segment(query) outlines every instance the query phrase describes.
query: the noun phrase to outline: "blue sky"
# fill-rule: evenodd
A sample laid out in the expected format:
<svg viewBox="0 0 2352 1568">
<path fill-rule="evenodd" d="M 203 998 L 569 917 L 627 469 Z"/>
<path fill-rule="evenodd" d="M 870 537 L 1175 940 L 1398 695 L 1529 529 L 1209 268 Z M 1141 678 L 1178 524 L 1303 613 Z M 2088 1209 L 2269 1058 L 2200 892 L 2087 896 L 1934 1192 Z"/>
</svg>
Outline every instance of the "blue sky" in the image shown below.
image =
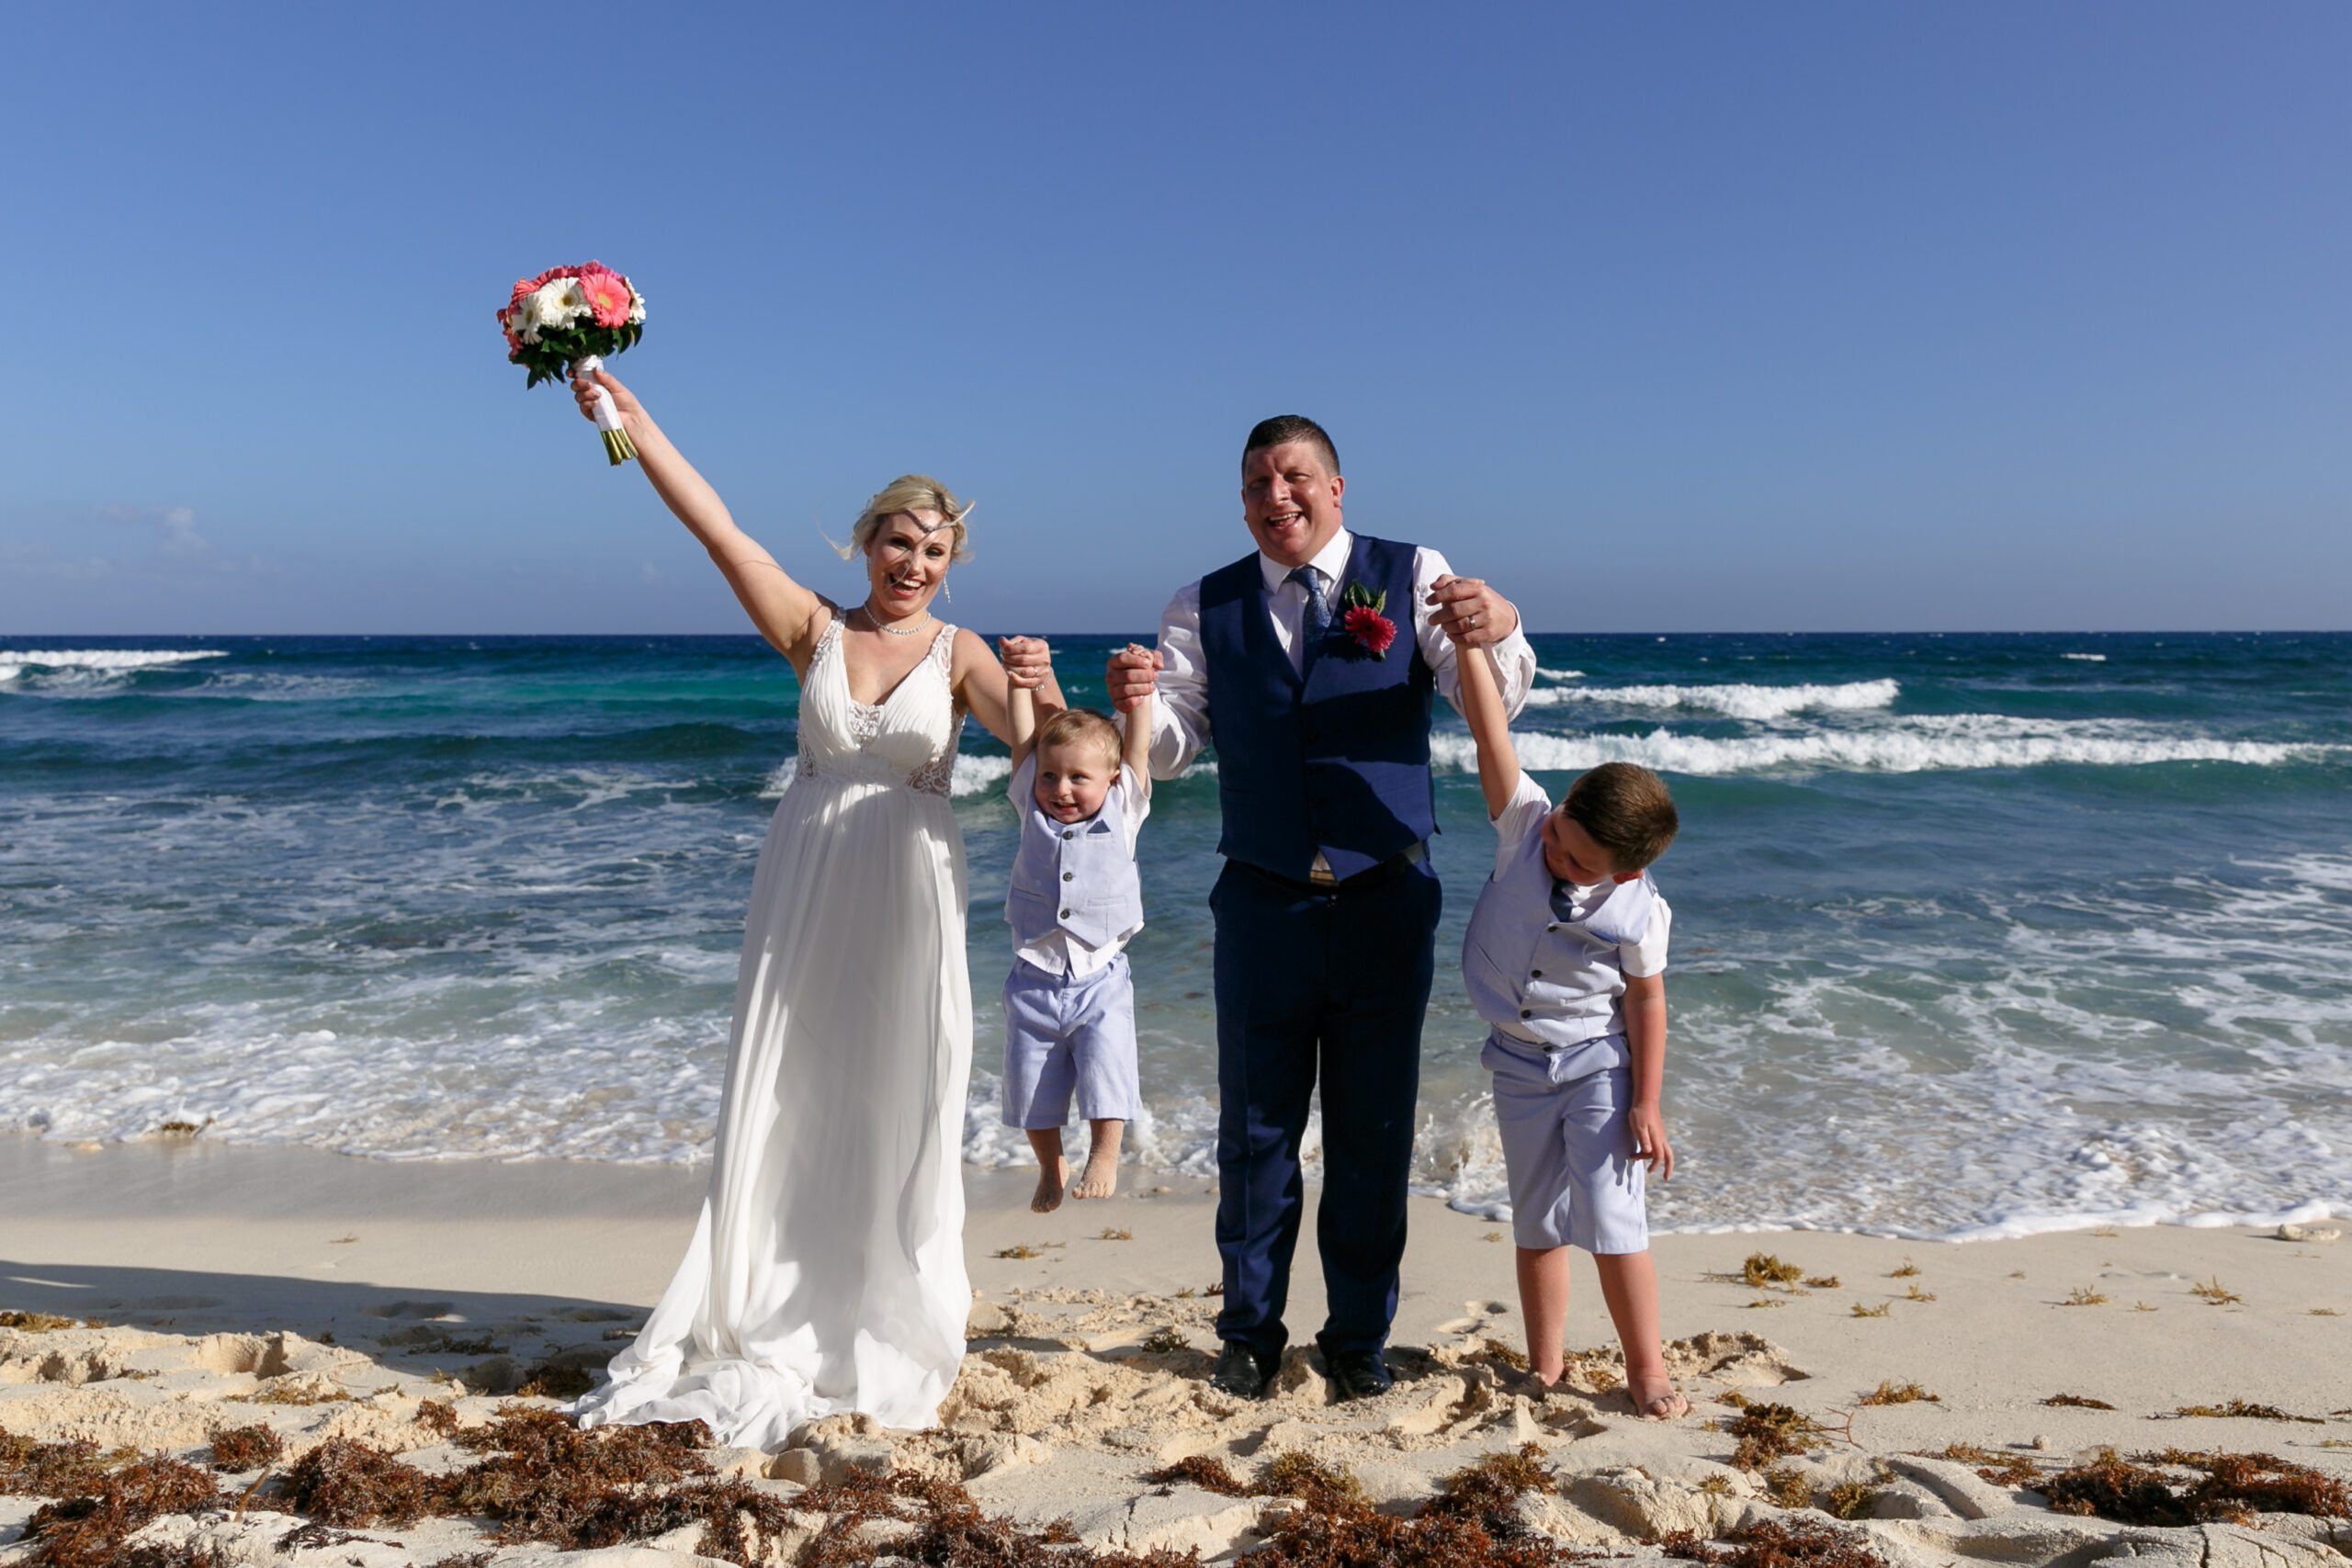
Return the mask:
<svg viewBox="0 0 2352 1568">
<path fill-rule="evenodd" d="M 651 306 L 645 342 L 616 366 L 778 558 L 824 590 L 857 591 L 820 542 L 894 473 L 926 469 L 981 502 L 952 614 L 989 629 L 1143 629 L 1176 585 L 1244 552 L 1235 479 L 1240 435 L 1266 413 L 1308 412 L 1337 435 L 1356 527 L 1431 544 L 1511 592 L 1541 630 L 2342 626 L 2352 625 L 2352 10 L 2334 3 L 2111 4 L 620 7 L 19 7 L 0 67 L 0 283 L 14 302 L 0 365 L 0 633 L 739 630 L 732 603 L 633 469 L 613 471 L 562 398 L 504 364 L 492 315 L 515 276 L 595 256 L 631 274 Z"/>
</svg>

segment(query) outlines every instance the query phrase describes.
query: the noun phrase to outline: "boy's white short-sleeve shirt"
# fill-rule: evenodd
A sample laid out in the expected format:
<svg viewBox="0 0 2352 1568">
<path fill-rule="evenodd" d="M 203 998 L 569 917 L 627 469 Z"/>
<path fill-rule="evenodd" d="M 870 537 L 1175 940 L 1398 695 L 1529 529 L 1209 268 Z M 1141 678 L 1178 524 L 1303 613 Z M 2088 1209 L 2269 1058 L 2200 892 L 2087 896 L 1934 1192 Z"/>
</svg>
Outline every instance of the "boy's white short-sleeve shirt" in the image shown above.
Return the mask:
<svg viewBox="0 0 2352 1568">
<path fill-rule="evenodd" d="M 1515 792 L 1494 822 L 1498 836 L 1496 874 L 1503 874 L 1532 838 L 1539 836 L 1555 803 L 1530 773 L 1522 768 Z M 1672 911 L 1662 895 L 1654 895 L 1654 915 L 1641 942 L 1618 944 L 1621 968 L 1627 977 L 1645 977 L 1660 974 L 1666 969 Z M 1616 884 L 1605 882 L 1590 886 L 1565 885 L 1570 897 L 1570 919 L 1581 922 L 1600 907 Z"/>
<path fill-rule="evenodd" d="M 1016 956 L 1051 973 L 1080 979 L 1108 965 L 1142 928 L 1139 924 L 1098 947 L 1091 947 L 1057 926 L 1035 944 L 1016 946 Z M 1118 812 L 1127 856 L 1136 857 L 1141 828 L 1150 810 L 1150 793 L 1145 781 L 1122 761 L 1116 784 L 1107 793 L 1103 810 Z M 1008 799 L 1023 814 L 1035 808 L 1035 792 L 1037 765 L 1034 750 L 1008 780 Z"/>
</svg>

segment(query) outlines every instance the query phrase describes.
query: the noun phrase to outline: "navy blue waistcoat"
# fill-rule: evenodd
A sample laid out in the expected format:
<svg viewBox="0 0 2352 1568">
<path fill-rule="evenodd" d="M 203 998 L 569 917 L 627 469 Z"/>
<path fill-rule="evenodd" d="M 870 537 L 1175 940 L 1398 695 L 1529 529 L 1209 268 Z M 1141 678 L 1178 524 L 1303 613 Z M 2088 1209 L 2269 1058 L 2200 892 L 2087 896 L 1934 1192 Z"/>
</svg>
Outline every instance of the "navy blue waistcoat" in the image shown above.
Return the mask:
<svg viewBox="0 0 2352 1568">
<path fill-rule="evenodd" d="M 1356 584 L 1387 596 L 1384 612 L 1397 632 L 1385 657 L 1376 658 L 1348 634 L 1337 611 L 1325 639 L 1304 649 L 1303 672 L 1295 672 L 1274 635 L 1258 553 L 1203 578 L 1200 607 L 1208 705 L 1218 764 L 1223 854 L 1292 879 L 1307 880 L 1318 849 L 1340 879 L 1371 868 L 1436 832 L 1429 740 L 1434 679 L 1413 635 L 1415 547 L 1357 535 L 1339 590 Z"/>
</svg>

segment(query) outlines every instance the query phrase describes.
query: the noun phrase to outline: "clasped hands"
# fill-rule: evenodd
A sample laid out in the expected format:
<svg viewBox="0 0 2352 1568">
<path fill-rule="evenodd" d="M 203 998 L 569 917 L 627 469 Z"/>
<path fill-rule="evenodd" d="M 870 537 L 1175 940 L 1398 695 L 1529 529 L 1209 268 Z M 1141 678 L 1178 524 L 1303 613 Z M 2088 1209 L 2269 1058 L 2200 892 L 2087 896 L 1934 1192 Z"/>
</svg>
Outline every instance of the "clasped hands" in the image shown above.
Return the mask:
<svg viewBox="0 0 2352 1568">
<path fill-rule="evenodd" d="M 1052 673 L 1051 649 L 1044 639 L 1026 637 L 1006 637 L 999 640 L 999 654 L 1009 685 L 1015 688 L 1035 691 L 1042 688 Z"/>
<path fill-rule="evenodd" d="M 1460 649 L 1475 649 L 1497 644 L 1518 630 L 1519 617 L 1514 606 L 1480 580 L 1447 575 L 1435 580 L 1427 597 L 1433 621 Z M 1121 713 L 1131 711 L 1137 702 L 1156 690 L 1157 674 L 1165 663 L 1158 650 L 1131 646 L 1110 658 L 1105 671 L 1111 702 Z"/>
</svg>

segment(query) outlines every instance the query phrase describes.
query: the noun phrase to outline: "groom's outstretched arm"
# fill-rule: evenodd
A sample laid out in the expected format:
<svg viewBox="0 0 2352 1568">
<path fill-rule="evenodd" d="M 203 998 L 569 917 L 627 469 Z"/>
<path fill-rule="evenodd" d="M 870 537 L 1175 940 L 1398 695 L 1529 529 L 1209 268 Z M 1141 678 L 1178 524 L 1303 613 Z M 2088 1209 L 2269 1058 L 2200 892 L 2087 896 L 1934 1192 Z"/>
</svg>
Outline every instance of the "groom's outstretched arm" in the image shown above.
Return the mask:
<svg viewBox="0 0 2352 1568">
<path fill-rule="evenodd" d="M 1431 669 L 1440 692 L 1464 717 L 1454 637 L 1472 646 L 1471 657 L 1485 658 L 1496 677 L 1507 716 L 1515 718 L 1524 705 L 1537 667 L 1516 607 L 1479 580 L 1455 577 L 1442 553 L 1423 547 L 1416 552 L 1414 630 L 1425 661 Z M 1471 627 L 1462 624 L 1472 618 L 1479 624 Z"/>
<path fill-rule="evenodd" d="M 1111 659 L 1106 675 L 1113 704 L 1123 713 L 1133 711 L 1138 698 L 1151 694 L 1159 699 L 1149 704 L 1151 744 L 1148 772 L 1157 779 L 1175 778 L 1207 747 L 1212 738 L 1200 638 L 1199 584 L 1195 582 L 1180 591 L 1162 615 L 1157 651 L 1124 650 Z"/>
</svg>

